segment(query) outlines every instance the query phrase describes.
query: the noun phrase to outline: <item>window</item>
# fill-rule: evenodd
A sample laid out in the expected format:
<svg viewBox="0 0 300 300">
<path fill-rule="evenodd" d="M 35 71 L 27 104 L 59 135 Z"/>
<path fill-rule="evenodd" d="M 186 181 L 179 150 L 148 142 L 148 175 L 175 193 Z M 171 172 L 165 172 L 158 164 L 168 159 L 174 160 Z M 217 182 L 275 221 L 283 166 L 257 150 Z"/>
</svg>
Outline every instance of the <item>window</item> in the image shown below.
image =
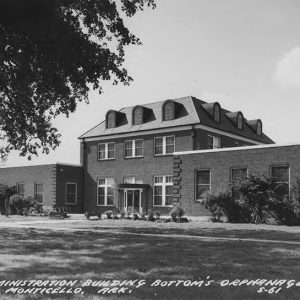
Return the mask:
<svg viewBox="0 0 300 300">
<path fill-rule="evenodd" d="M 34 195 L 35 199 L 37 199 L 39 203 L 43 203 L 43 183 L 35 183 L 34 188 Z"/>
<path fill-rule="evenodd" d="M 220 108 L 218 104 L 215 104 L 214 107 L 214 113 L 213 111 L 214 116 L 214 120 L 217 122 L 221 121 L 220 120 Z"/>
<path fill-rule="evenodd" d="M 173 202 L 173 176 L 169 175 L 165 176 L 155 176 L 154 179 L 154 199 L 153 206 L 172 206 Z"/>
<path fill-rule="evenodd" d="M 175 136 L 163 136 L 165 137 L 160 137 L 154 138 L 154 154 L 157 155 L 161 155 L 170 154 L 174 152 L 175 150 Z"/>
<path fill-rule="evenodd" d="M 247 168 L 232 168 L 231 171 L 231 181 L 233 182 L 238 180 L 242 180 L 246 178 L 247 178 L 248 170 Z"/>
<path fill-rule="evenodd" d="M 106 116 L 106 127 L 108 128 L 112 128 L 116 127 L 116 115 L 114 111 L 109 111 Z"/>
<path fill-rule="evenodd" d="M 237 118 L 237 125 L 238 129 L 242 129 L 243 127 L 243 115 L 240 113 L 238 113 Z"/>
<path fill-rule="evenodd" d="M 167 101 L 163 106 L 163 119 L 164 121 L 171 120 L 175 119 L 175 105 L 173 101 Z"/>
<path fill-rule="evenodd" d="M 290 183 L 290 171 L 289 166 L 272 166 L 271 169 L 271 176 L 274 180 L 278 188 L 277 189 L 278 192 L 282 195 L 289 195 Z"/>
<path fill-rule="evenodd" d="M 17 194 L 22 197 L 24 197 L 25 193 L 25 184 L 23 183 L 17 183 Z"/>
<path fill-rule="evenodd" d="M 124 145 L 125 147 L 125 158 L 136 157 L 142 157 L 143 155 L 143 140 L 128 140 L 130 141 L 125 141 Z"/>
<path fill-rule="evenodd" d="M 75 183 L 66 183 L 66 198 L 65 203 L 68 204 L 76 204 L 77 202 L 77 184 Z"/>
<path fill-rule="evenodd" d="M 138 125 L 143 123 L 143 108 L 140 106 L 136 106 L 138 107 L 134 108 L 133 113 L 133 123 L 134 125 Z"/>
<path fill-rule="evenodd" d="M 115 157 L 115 143 L 111 142 L 112 143 L 102 143 L 98 144 L 98 160 L 103 160 L 114 159 Z"/>
<path fill-rule="evenodd" d="M 261 121 L 258 121 L 257 124 L 257 133 L 256 131 L 257 135 L 262 135 L 262 125 Z"/>
<path fill-rule="evenodd" d="M 114 204 L 114 189 L 113 187 L 114 183 L 114 179 L 112 178 L 102 178 L 98 179 L 97 199 L 97 205 L 100 206 L 113 206 Z"/>
<path fill-rule="evenodd" d="M 199 170 L 197 171 L 196 172 L 196 201 L 201 201 L 201 200 L 203 197 L 205 192 L 210 190 L 211 188 L 211 177 L 210 170 Z"/>
<path fill-rule="evenodd" d="M 208 135 L 208 149 L 212 149 L 221 148 L 221 139 L 220 137 L 212 136 Z"/>
<path fill-rule="evenodd" d="M 140 178 L 138 178 L 134 176 L 125 176 L 123 182 L 126 184 L 143 184 L 143 180 Z"/>
</svg>

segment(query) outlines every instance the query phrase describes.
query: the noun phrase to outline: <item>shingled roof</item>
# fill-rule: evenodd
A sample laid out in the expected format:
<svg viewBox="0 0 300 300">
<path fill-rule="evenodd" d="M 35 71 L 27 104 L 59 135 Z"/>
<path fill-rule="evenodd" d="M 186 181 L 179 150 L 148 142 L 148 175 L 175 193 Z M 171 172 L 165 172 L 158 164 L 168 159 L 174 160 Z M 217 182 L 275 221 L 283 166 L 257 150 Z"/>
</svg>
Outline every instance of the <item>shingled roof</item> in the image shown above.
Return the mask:
<svg viewBox="0 0 300 300">
<path fill-rule="evenodd" d="M 254 140 L 267 144 L 274 143 L 270 138 L 263 133 L 261 135 L 257 135 L 253 130 L 244 116 L 244 125 L 242 130 L 237 128 L 230 118 L 228 116 L 229 111 L 221 108 L 220 122 L 215 122 L 206 107 L 210 107 L 207 102 L 203 101 L 191 96 L 185 97 L 170 100 L 174 101 L 179 108 L 178 116 L 172 120 L 162 120 L 162 107 L 165 101 L 156 102 L 148 104 L 143 104 L 142 106 L 152 112 L 143 124 L 133 125 L 132 118 L 132 113 L 135 106 L 122 108 L 119 112 L 123 113 L 126 117 L 122 124 L 122 125 L 112 128 L 106 128 L 105 120 L 88 131 L 79 137 L 79 139 L 94 137 L 115 135 L 116 134 L 123 134 L 131 132 L 135 132 L 174 127 L 180 126 L 201 124 L 213 128 Z"/>
</svg>

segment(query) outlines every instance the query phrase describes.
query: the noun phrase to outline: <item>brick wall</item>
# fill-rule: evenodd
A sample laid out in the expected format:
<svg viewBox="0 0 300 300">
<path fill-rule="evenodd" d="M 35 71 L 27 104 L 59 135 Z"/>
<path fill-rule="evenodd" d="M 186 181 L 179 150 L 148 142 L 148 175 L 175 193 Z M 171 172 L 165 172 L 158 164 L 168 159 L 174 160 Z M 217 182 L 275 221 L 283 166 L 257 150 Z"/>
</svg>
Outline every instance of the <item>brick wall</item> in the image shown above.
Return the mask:
<svg viewBox="0 0 300 300">
<path fill-rule="evenodd" d="M 201 216 L 209 214 L 200 203 L 195 202 L 195 171 L 201 169 L 210 169 L 211 173 L 211 191 L 217 191 L 227 188 L 230 181 L 230 176 L 231 168 L 248 168 L 249 173 L 256 175 L 270 175 L 270 166 L 275 165 L 290 165 L 290 175 L 291 185 L 296 187 L 299 194 L 300 170 L 300 145 L 294 145 L 292 146 L 285 146 L 266 148 L 257 148 L 249 149 L 238 148 L 227 150 L 223 149 L 220 151 L 216 150 L 211 152 L 197 152 L 189 154 L 174 155 L 173 161 L 174 165 L 174 196 L 174 202 L 180 202 L 181 206 L 185 209 L 187 215 L 196 215 Z"/>
<path fill-rule="evenodd" d="M 234 138 L 223 135 L 205 130 L 201 129 L 196 129 L 195 132 L 195 145 L 194 150 L 197 150 L 208 149 L 208 135 L 218 137 L 222 138 L 221 139 L 221 146 L 222 148 L 231 147 L 236 147 L 235 141 L 236 142 L 238 142 L 240 147 L 241 146 L 254 145 L 250 143 L 237 138 Z"/>
<path fill-rule="evenodd" d="M 55 188 L 56 176 L 56 169 L 55 164 L 51 165 L 44 165 L 34 166 L 18 167 L 4 168 L 0 168 L 0 183 L 5 185 L 12 186 L 16 186 L 17 183 L 24 183 L 25 189 L 25 193 L 24 197 L 34 196 L 34 189 L 35 183 L 43 183 L 43 200 L 44 204 L 49 205 L 53 205 L 55 202 L 56 192 Z"/>
<path fill-rule="evenodd" d="M 147 184 L 153 187 L 153 177 L 157 175 L 172 175 L 173 171 L 173 155 L 158 156 L 154 156 L 154 137 L 171 135 L 175 135 L 175 147 L 176 151 L 183 151 L 192 149 L 193 140 L 190 131 L 181 131 L 174 133 L 169 133 L 153 135 L 137 135 L 136 137 L 128 138 L 110 139 L 100 142 L 102 143 L 111 141 L 115 142 L 115 160 L 101 161 L 97 161 L 97 149 L 98 141 L 86 142 L 86 161 L 84 183 L 85 194 L 84 207 L 85 210 L 92 210 L 99 209 L 103 211 L 114 208 L 112 207 L 97 207 L 97 178 L 113 177 L 115 181 L 115 185 L 123 183 L 124 176 L 133 176 L 142 178 L 144 184 Z M 130 139 L 143 139 L 143 158 L 124 158 L 124 141 Z M 166 214 L 170 211 L 170 207 L 153 207 L 153 198 L 152 187 L 144 193 L 144 202 L 147 210 L 151 209 L 153 211 L 159 210 L 161 213 Z M 118 194 L 122 196 L 123 191 L 119 191 L 115 188 L 115 201 L 117 200 Z"/>
<path fill-rule="evenodd" d="M 56 166 L 56 201 L 57 205 L 61 206 L 65 206 L 69 207 L 72 213 L 78 213 L 83 212 L 83 205 L 82 201 L 83 197 L 82 182 L 83 172 L 83 168 L 79 166 L 75 166 L 58 164 Z M 76 183 L 77 189 L 77 199 L 76 204 L 66 204 L 66 183 Z"/>
<path fill-rule="evenodd" d="M 58 164 L 51 164 L 49 165 L 28 166 L 22 167 L 0 168 L 0 184 L 11 186 L 16 186 L 17 183 L 23 183 L 25 188 L 25 192 L 24 196 L 25 198 L 29 196 L 34 197 L 34 192 L 35 183 L 43 183 L 43 205 L 51 205 L 68 206 L 71 208 L 71 212 L 77 213 L 82 212 L 82 167 Z M 66 182 L 73 182 L 77 184 L 77 205 L 65 205 L 66 189 Z"/>
</svg>

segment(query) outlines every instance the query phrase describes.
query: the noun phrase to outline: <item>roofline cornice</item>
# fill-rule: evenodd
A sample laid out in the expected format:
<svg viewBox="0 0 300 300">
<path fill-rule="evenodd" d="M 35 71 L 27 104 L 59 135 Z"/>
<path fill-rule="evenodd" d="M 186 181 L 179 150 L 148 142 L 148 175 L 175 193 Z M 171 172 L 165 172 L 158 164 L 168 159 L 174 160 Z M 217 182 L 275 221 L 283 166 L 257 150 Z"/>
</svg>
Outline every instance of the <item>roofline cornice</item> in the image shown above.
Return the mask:
<svg viewBox="0 0 300 300">
<path fill-rule="evenodd" d="M 173 132 L 189 130 L 194 129 L 192 128 L 198 129 L 202 129 L 210 132 L 215 133 L 233 138 L 246 142 L 252 143 L 258 145 L 266 144 L 266 143 L 248 138 L 242 136 L 217 129 L 205 125 L 199 124 L 192 124 L 190 125 L 178 126 L 163 128 L 146 130 L 144 131 L 139 131 L 120 133 L 115 134 L 98 136 L 90 137 L 79 138 L 80 140 L 88 142 L 89 141 L 98 141 L 111 139 L 124 138 L 142 135 L 147 135 Z"/>
</svg>

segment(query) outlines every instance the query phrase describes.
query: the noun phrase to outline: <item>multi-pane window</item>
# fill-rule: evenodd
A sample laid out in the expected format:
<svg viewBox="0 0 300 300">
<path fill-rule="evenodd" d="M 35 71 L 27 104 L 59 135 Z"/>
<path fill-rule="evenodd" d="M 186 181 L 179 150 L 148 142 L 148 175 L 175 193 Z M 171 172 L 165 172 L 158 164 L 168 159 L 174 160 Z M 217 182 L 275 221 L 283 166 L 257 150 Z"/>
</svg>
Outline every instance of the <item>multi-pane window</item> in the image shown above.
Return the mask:
<svg viewBox="0 0 300 300">
<path fill-rule="evenodd" d="M 202 200 L 205 193 L 205 192 L 210 190 L 211 188 L 211 177 L 210 170 L 199 170 L 197 171 L 196 172 L 196 201 L 198 201 Z"/>
<path fill-rule="evenodd" d="M 98 160 L 102 160 L 113 159 L 115 158 L 115 143 L 111 142 L 109 143 L 102 143 L 98 144 Z"/>
<path fill-rule="evenodd" d="M 143 155 L 143 140 L 139 139 L 141 140 L 133 140 L 125 141 L 124 145 L 125 151 L 124 150 L 126 159 L 127 158 L 134 157 L 142 157 Z"/>
<path fill-rule="evenodd" d="M 259 120 L 257 123 L 257 135 L 262 135 L 262 124 Z"/>
<path fill-rule="evenodd" d="M 65 203 L 68 204 L 76 204 L 77 202 L 77 184 L 75 183 L 66 183 L 66 198 Z"/>
<path fill-rule="evenodd" d="M 143 108 L 139 106 L 135 108 L 133 112 L 133 123 L 134 125 L 138 125 L 143 123 Z"/>
<path fill-rule="evenodd" d="M 98 180 L 97 199 L 97 205 L 100 206 L 110 206 L 114 205 L 114 178 L 99 178 Z"/>
<path fill-rule="evenodd" d="M 174 152 L 175 150 L 175 136 L 166 136 L 162 137 L 158 137 L 154 138 L 154 154 L 157 155 L 161 155 L 170 154 Z"/>
<path fill-rule="evenodd" d="M 232 168 L 231 171 L 231 181 L 234 182 L 240 180 L 245 180 L 243 179 L 247 178 L 248 170 L 247 168 Z"/>
<path fill-rule="evenodd" d="M 38 203 L 43 203 L 43 183 L 35 183 L 34 188 L 34 195 L 35 199 L 36 199 L 40 202 Z"/>
<path fill-rule="evenodd" d="M 216 104 L 214 107 L 214 120 L 217 122 L 221 121 L 220 120 L 220 109 L 219 105 Z"/>
<path fill-rule="evenodd" d="M 169 175 L 165 176 L 155 176 L 154 179 L 154 200 L 153 205 L 156 206 L 172 206 L 173 202 L 173 176 Z"/>
<path fill-rule="evenodd" d="M 290 171 L 289 166 L 272 166 L 271 169 L 271 176 L 274 180 L 277 186 L 277 188 L 278 192 L 282 195 L 289 195 L 290 183 Z"/>
<path fill-rule="evenodd" d="M 175 107 L 174 102 L 170 101 L 168 102 L 166 102 L 163 107 L 163 120 L 167 121 L 168 120 L 173 120 L 175 117 Z"/>
<path fill-rule="evenodd" d="M 107 128 L 112 128 L 116 127 L 116 117 L 115 112 L 112 111 L 108 113 L 107 116 L 106 123 L 107 121 Z"/>
<path fill-rule="evenodd" d="M 220 137 L 212 136 L 208 135 L 208 149 L 212 149 L 221 148 L 221 139 Z"/>
<path fill-rule="evenodd" d="M 240 113 L 238 113 L 237 118 L 237 125 L 238 129 L 242 129 L 243 127 L 243 115 Z"/>
<path fill-rule="evenodd" d="M 143 184 L 143 180 L 140 178 L 133 176 L 125 176 L 123 182 L 126 184 Z"/>
<path fill-rule="evenodd" d="M 25 193 L 25 184 L 23 183 L 17 183 L 16 187 L 17 189 L 17 194 L 22 197 L 24 197 Z"/>
</svg>

